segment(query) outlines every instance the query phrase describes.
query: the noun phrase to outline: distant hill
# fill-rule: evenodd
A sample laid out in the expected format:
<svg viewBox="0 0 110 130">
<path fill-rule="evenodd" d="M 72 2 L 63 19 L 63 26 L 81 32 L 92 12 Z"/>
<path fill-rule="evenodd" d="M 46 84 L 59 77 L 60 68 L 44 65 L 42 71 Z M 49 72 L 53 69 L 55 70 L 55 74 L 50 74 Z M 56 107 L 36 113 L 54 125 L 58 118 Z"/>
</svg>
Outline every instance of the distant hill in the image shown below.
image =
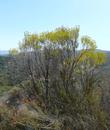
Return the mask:
<svg viewBox="0 0 110 130">
<path fill-rule="evenodd" d="M 0 55 L 8 55 L 9 53 L 9 51 L 7 50 L 0 50 Z"/>
<path fill-rule="evenodd" d="M 103 52 L 107 54 L 108 55 L 106 56 L 110 58 L 110 51 L 103 50 L 97 49 L 98 52 Z M 0 50 L 0 55 L 8 55 L 9 53 L 9 51 L 7 50 Z"/>
</svg>

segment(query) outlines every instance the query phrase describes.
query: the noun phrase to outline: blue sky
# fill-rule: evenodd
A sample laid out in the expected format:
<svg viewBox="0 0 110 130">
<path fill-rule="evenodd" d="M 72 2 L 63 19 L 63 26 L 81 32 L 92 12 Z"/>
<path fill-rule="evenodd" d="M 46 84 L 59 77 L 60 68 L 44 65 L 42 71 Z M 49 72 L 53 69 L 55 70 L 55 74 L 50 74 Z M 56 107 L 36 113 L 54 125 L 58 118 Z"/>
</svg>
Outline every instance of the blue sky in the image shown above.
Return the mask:
<svg viewBox="0 0 110 130">
<path fill-rule="evenodd" d="M 80 34 L 83 35 L 88 35 L 92 37 L 92 38 L 96 40 L 98 48 L 101 49 L 106 50 L 110 50 L 110 0 L 1 0 L 0 3 L 0 50 L 8 50 L 8 49 L 17 47 L 17 44 L 22 40 L 24 33 L 24 32 L 28 31 L 31 32 L 36 33 L 44 31 L 52 30 L 57 27 L 64 26 L 69 27 L 73 27 L 76 25 L 80 25 Z"/>
</svg>

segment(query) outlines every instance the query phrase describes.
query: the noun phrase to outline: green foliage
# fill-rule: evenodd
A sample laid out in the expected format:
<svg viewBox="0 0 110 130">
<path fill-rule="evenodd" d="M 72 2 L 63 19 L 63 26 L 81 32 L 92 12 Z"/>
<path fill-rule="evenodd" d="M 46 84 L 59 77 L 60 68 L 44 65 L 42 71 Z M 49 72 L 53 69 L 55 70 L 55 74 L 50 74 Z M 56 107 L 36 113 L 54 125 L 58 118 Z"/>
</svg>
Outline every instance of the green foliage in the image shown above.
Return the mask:
<svg viewBox="0 0 110 130">
<path fill-rule="evenodd" d="M 96 42 L 94 40 L 87 36 L 83 36 L 81 39 L 82 44 L 85 49 L 90 49 L 95 50 L 96 48 Z"/>
<path fill-rule="evenodd" d="M 19 48 L 20 50 L 24 49 L 28 49 L 28 50 L 33 48 L 36 49 L 41 47 L 39 45 L 38 47 L 39 37 L 37 34 L 33 34 L 26 32 L 24 35 L 24 40 L 23 38 L 22 45 L 20 42 Z"/>
<path fill-rule="evenodd" d="M 13 86 L 0 86 L 0 96 L 1 96 L 5 93 L 3 92 L 8 92 L 9 90 L 13 88 Z"/>
<path fill-rule="evenodd" d="M 32 48 L 30 49 L 35 48 L 37 47 L 37 49 L 39 45 L 40 46 L 39 42 L 40 43 L 45 43 L 45 41 L 49 41 L 53 43 L 61 45 L 65 45 L 65 41 L 66 42 L 70 40 L 76 41 L 78 39 L 79 33 L 79 27 L 72 28 L 68 28 L 63 27 L 59 28 L 58 28 L 51 32 L 44 32 L 40 34 L 37 34 L 25 33 L 23 41 L 20 45 L 20 49 L 23 48 L 28 48 L 26 49 Z"/>
<path fill-rule="evenodd" d="M 0 56 L 0 86 L 5 86 L 3 85 L 8 86 L 10 86 L 11 85 L 8 75 L 9 77 L 8 72 L 8 63 L 10 59 L 9 56 Z"/>
<path fill-rule="evenodd" d="M 10 49 L 9 54 L 13 56 L 17 55 L 19 52 L 16 48 L 12 48 L 14 49 Z"/>
<path fill-rule="evenodd" d="M 106 59 L 106 55 L 105 54 L 101 52 L 89 51 L 83 51 L 81 52 L 85 54 L 81 57 L 80 56 L 80 60 L 79 58 L 80 62 L 87 61 L 89 61 L 86 63 L 90 64 L 91 62 L 92 66 L 97 65 L 95 66 L 100 65 L 104 63 L 105 63 Z"/>
</svg>

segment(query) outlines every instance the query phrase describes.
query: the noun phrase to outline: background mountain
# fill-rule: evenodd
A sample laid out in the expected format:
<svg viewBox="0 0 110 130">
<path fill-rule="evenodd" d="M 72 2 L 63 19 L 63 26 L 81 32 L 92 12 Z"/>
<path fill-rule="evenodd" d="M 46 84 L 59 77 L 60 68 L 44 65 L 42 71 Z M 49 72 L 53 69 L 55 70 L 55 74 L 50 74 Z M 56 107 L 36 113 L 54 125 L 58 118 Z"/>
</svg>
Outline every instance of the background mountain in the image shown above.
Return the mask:
<svg viewBox="0 0 110 130">
<path fill-rule="evenodd" d="M 9 51 L 7 50 L 0 50 L 0 55 L 5 55 L 9 54 Z"/>
</svg>

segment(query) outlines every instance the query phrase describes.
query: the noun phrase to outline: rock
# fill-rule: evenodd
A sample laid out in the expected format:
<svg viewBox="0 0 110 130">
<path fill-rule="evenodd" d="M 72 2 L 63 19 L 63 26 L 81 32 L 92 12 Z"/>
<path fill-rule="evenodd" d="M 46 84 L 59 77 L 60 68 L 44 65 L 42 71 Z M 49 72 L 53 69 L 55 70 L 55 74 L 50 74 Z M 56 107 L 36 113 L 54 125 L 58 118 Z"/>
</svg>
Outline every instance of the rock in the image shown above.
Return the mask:
<svg viewBox="0 0 110 130">
<path fill-rule="evenodd" d="M 38 128 L 40 130 L 60 130 L 61 124 L 58 119 L 53 118 L 43 112 L 41 107 L 37 105 L 37 101 L 34 100 L 28 101 L 28 99 L 24 98 L 26 96 L 23 96 L 21 90 L 16 88 L 12 89 L 14 90 L 9 91 L 9 92 L 4 94 L 0 99 L 0 109 L 4 110 L 3 109 L 3 108 L 7 110 L 6 111 L 5 116 L 7 113 L 7 117 L 5 118 L 9 118 L 10 122 L 10 124 L 12 123 L 20 130 L 34 130 Z M 13 120 L 13 122 L 10 121 Z M 1 115 L 3 115 L 2 113 Z"/>
</svg>

